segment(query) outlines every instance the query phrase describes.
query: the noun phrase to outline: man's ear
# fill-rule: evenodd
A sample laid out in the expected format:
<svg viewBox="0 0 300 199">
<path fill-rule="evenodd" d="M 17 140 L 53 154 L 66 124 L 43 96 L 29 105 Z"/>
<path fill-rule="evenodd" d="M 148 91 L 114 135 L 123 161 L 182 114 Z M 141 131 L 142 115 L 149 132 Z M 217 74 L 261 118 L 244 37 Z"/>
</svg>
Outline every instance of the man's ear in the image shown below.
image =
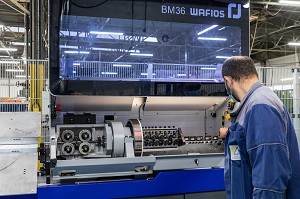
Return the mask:
<svg viewBox="0 0 300 199">
<path fill-rule="evenodd" d="M 223 76 L 224 80 L 228 81 L 227 82 L 232 80 L 233 79 L 228 76 L 224 76 L 224 78 Z"/>
</svg>

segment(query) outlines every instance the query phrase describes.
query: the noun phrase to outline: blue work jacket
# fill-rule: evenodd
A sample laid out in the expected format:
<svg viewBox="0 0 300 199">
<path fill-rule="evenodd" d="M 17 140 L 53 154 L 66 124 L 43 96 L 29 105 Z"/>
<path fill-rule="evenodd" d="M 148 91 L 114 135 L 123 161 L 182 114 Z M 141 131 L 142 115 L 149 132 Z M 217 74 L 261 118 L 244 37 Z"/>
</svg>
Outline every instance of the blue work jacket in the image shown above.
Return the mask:
<svg viewBox="0 0 300 199">
<path fill-rule="evenodd" d="M 272 90 L 257 81 L 251 88 L 241 102 L 238 108 L 231 115 L 232 123 L 226 135 L 225 146 L 225 186 L 228 199 L 300 199 L 300 158 L 297 140 L 294 128 L 289 115 L 284 105 Z"/>
</svg>

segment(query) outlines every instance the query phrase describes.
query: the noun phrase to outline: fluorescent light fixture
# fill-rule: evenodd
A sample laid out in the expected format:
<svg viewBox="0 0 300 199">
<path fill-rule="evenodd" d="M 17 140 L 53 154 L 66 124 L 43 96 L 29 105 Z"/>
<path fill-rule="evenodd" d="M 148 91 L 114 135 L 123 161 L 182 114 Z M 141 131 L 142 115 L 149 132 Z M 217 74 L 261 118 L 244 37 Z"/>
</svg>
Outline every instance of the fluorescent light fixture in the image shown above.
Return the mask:
<svg viewBox="0 0 300 199">
<path fill-rule="evenodd" d="M 218 26 L 219 25 L 213 25 L 197 33 L 197 35 L 200 35 Z"/>
<path fill-rule="evenodd" d="M 148 76 L 148 73 L 141 73 L 142 76 Z M 153 73 L 152 75 L 155 76 L 157 74 Z M 151 75 L 151 74 L 150 74 Z"/>
<path fill-rule="evenodd" d="M 204 70 L 216 70 L 216 68 L 210 68 L 209 68 L 204 67 L 200 69 Z"/>
<path fill-rule="evenodd" d="M 117 75 L 119 73 L 115 72 L 101 72 L 101 74 L 106 75 Z"/>
<path fill-rule="evenodd" d="M 299 46 L 300 46 L 300 42 L 289 42 L 288 45 Z"/>
<path fill-rule="evenodd" d="M 146 56 L 151 57 L 153 56 L 153 54 L 139 53 L 130 53 L 130 55 L 135 56 L 143 56 L 148 57 Z"/>
<path fill-rule="evenodd" d="M 292 78 L 284 78 L 280 79 L 280 81 L 289 81 L 294 79 Z"/>
<path fill-rule="evenodd" d="M 198 40 L 206 40 L 219 41 L 225 41 L 228 39 L 224 38 L 217 38 L 203 37 L 198 37 Z"/>
<path fill-rule="evenodd" d="M 185 74 L 177 74 L 178 77 L 185 77 L 187 75 Z"/>
<path fill-rule="evenodd" d="M 155 37 L 146 37 L 148 38 L 143 38 L 143 41 L 148 42 L 158 42 L 157 38 Z"/>
<path fill-rule="evenodd" d="M 74 69 L 73 73 L 75 74 L 76 72 Z"/>
<path fill-rule="evenodd" d="M 218 31 L 224 30 L 226 27 L 221 27 L 223 28 L 218 29 Z"/>
<path fill-rule="evenodd" d="M 131 67 L 133 65 L 129 64 L 113 64 L 114 67 Z"/>
<path fill-rule="evenodd" d="M 8 61 L 4 60 L 6 61 L 0 61 L 0 63 L 5 64 L 18 64 L 21 62 L 17 61 Z"/>
<path fill-rule="evenodd" d="M 17 49 L 15 48 L 0 48 L 0 51 L 17 51 Z"/>
<path fill-rule="evenodd" d="M 247 9 L 248 8 L 250 7 L 250 2 L 248 2 L 244 4 L 243 7 Z"/>
<path fill-rule="evenodd" d="M 289 4 L 300 5 L 300 1 L 296 1 L 296 0 L 295 1 L 289 0 L 279 0 L 279 3 L 285 4 Z"/>
<path fill-rule="evenodd" d="M 85 51 L 64 51 L 64 53 L 69 54 L 88 54 L 91 52 Z"/>
<path fill-rule="evenodd" d="M 78 46 L 71 46 L 63 45 L 58 46 L 61 48 L 72 49 L 78 49 Z"/>
<path fill-rule="evenodd" d="M 79 66 L 81 64 L 79 63 L 73 63 L 73 66 Z"/>
<path fill-rule="evenodd" d="M 0 28 L 3 28 L 5 26 L 1 24 L 0 23 Z"/>
<path fill-rule="evenodd" d="M 0 55 L 1 58 L 9 58 L 11 56 L 5 55 Z"/>
<path fill-rule="evenodd" d="M 25 43 L 23 42 L 13 42 L 10 44 L 14 45 L 19 46 L 25 46 Z"/>
<path fill-rule="evenodd" d="M 141 52 L 138 50 L 134 50 L 120 49 L 105 48 L 99 48 L 93 47 L 90 49 L 95 50 L 103 51 L 107 51 L 111 52 L 109 51 L 118 52 L 129 52 L 137 53 Z"/>
<path fill-rule="evenodd" d="M 216 70 L 218 68 L 201 68 L 201 70 Z"/>
<path fill-rule="evenodd" d="M 7 72 L 24 72 L 24 70 L 22 69 L 6 69 Z"/>
<path fill-rule="evenodd" d="M 27 76 L 23 75 L 17 75 L 14 77 L 19 78 L 26 78 Z M 30 77 L 29 75 L 28 78 L 30 78 Z"/>
<path fill-rule="evenodd" d="M 124 35 L 124 33 L 112 32 L 103 32 L 99 31 L 101 32 L 97 31 L 90 31 L 90 34 L 100 34 L 113 35 Z"/>
<path fill-rule="evenodd" d="M 231 57 L 232 56 L 216 56 L 217 59 L 227 59 Z"/>
</svg>

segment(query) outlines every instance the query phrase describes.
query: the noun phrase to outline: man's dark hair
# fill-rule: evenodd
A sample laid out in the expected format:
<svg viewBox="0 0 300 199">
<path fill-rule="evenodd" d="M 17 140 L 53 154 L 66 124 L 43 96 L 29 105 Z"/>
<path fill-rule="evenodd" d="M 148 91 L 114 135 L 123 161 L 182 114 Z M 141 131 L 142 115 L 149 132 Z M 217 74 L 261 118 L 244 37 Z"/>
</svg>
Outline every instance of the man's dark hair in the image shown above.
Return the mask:
<svg viewBox="0 0 300 199">
<path fill-rule="evenodd" d="M 254 76 L 258 77 L 258 73 L 257 72 L 253 61 L 250 57 L 246 56 L 233 56 L 224 62 L 222 69 L 222 76 L 229 76 L 235 80 L 238 81 L 245 78 L 245 79 L 250 78 Z"/>
</svg>

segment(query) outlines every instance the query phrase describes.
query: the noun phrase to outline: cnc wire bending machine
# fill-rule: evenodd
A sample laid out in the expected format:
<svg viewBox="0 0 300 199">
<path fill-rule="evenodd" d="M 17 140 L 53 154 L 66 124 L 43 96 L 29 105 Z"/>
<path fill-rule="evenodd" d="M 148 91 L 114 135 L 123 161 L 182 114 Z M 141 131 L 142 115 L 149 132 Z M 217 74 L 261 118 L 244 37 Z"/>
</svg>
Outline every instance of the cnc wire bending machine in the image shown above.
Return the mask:
<svg viewBox="0 0 300 199">
<path fill-rule="evenodd" d="M 147 197 L 160 198 L 225 198 L 223 177 L 224 143 L 219 137 L 219 128 L 228 125 L 228 102 L 221 72 L 223 63 L 229 56 L 249 54 L 249 9 L 242 6 L 248 1 L 238 0 L 229 2 L 224 0 L 188 1 L 158 1 L 108 0 L 101 2 L 94 0 L 85 1 L 75 0 L 49 0 L 49 33 L 50 93 L 43 103 L 49 104 L 49 110 L 43 112 L 42 118 L 49 127 L 40 146 L 40 159 L 43 165 L 36 194 L 18 196 L 37 198 L 143 198 Z"/>
</svg>

